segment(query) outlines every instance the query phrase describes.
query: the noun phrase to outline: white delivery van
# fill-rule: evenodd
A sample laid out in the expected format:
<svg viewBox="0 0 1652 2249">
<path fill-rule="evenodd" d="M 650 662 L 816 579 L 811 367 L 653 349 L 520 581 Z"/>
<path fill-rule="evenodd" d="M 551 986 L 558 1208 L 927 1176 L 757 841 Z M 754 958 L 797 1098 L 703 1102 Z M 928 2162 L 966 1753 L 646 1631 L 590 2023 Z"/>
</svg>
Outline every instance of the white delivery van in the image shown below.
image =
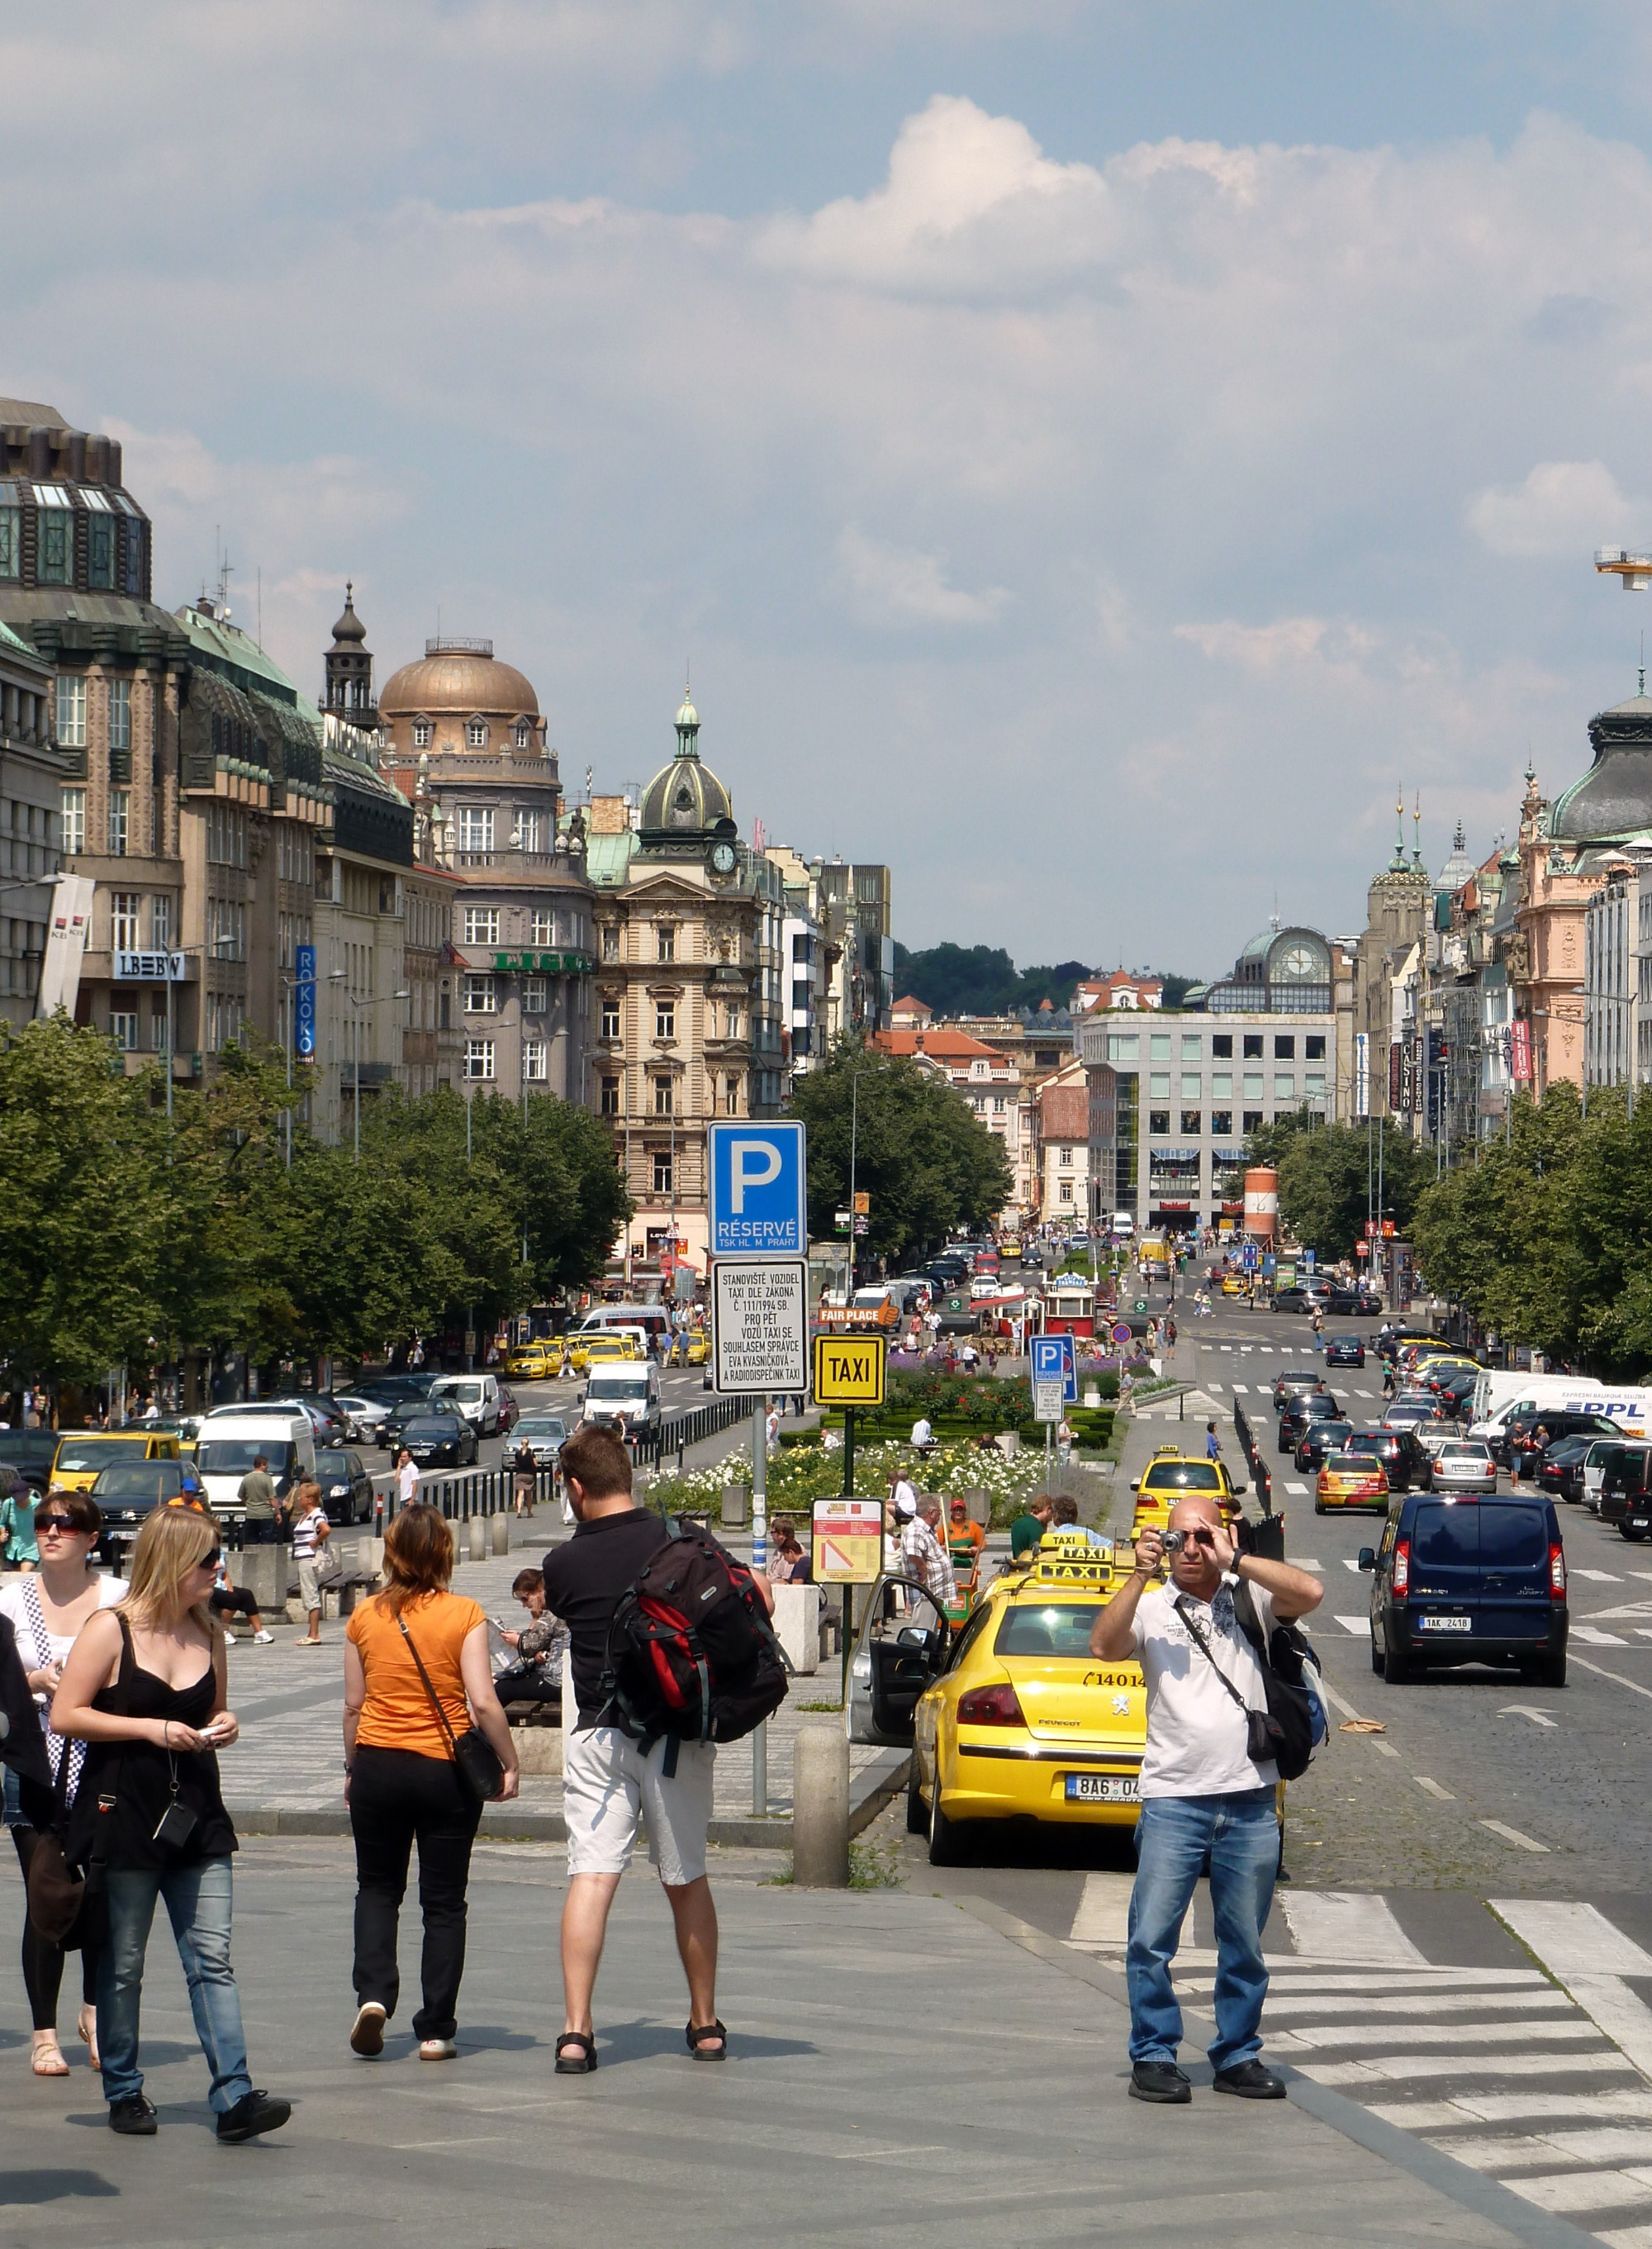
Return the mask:
<svg viewBox="0 0 1652 2249">
<path fill-rule="evenodd" d="M 1592 1378 L 1484 1368 L 1477 1378 L 1471 1402 L 1470 1434 L 1477 1437 L 1501 1435 L 1513 1407 L 1521 1404 L 1559 1410 L 1605 1411 L 1606 1386 Z"/>
<path fill-rule="evenodd" d="M 607 1361 L 593 1365 L 582 1400 L 582 1420 L 611 1423 L 623 1416 L 628 1433 L 657 1428 L 661 1421 L 661 1397 L 658 1369 L 652 1362 Z"/>
<path fill-rule="evenodd" d="M 658 1304 L 618 1303 L 594 1307 L 583 1321 L 575 1338 L 620 1330 L 640 1330 L 647 1346 L 662 1353 L 670 1345 L 671 1330 L 668 1310 Z"/>
<path fill-rule="evenodd" d="M 1128 1211 L 1119 1210 L 1113 1213 L 1110 1231 L 1115 1240 L 1128 1240 L 1134 1236 L 1135 1229 L 1134 1214 Z"/>
<path fill-rule="evenodd" d="M 497 1378 L 489 1372 L 463 1375 L 441 1376 L 431 1384 L 428 1396 L 433 1400 L 440 1397 L 448 1399 L 480 1436 L 496 1435 L 499 1432 L 501 1406 Z"/>
<path fill-rule="evenodd" d="M 302 1476 L 315 1475 L 316 1461 L 313 1428 L 308 1415 L 298 1410 L 277 1412 L 232 1406 L 209 1412 L 201 1426 L 195 1464 L 214 1514 L 225 1521 L 239 1521 L 243 1511 L 236 1496 L 242 1479 L 253 1469 L 257 1455 L 264 1455 L 278 1496 L 285 1499 Z"/>
</svg>

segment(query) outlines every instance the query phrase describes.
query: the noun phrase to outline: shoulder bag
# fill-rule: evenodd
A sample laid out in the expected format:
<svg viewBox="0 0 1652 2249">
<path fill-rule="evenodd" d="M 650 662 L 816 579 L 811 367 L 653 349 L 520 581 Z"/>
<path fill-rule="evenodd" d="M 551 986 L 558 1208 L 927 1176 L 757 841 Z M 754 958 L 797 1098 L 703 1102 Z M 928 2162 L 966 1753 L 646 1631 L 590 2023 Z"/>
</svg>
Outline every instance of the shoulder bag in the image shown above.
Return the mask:
<svg viewBox="0 0 1652 2249">
<path fill-rule="evenodd" d="M 471 1726 L 456 1737 L 403 1619 L 399 1614 L 396 1621 L 412 1656 L 449 1748 L 463 1790 L 479 1805 L 499 1796 L 504 1786 L 504 1769 L 497 1751 L 478 1728 Z"/>
<path fill-rule="evenodd" d="M 1236 1619 L 1258 1658 L 1267 1700 L 1266 1709 L 1253 1710 L 1218 1663 L 1200 1627 L 1195 1621 L 1185 1595 L 1176 1599 L 1175 1610 L 1247 1722 L 1247 1754 L 1257 1763 L 1273 1761 L 1282 1780 L 1299 1778 L 1308 1767 L 1313 1745 L 1311 1712 L 1306 1690 L 1282 1679 L 1273 1668 L 1261 1633 L 1259 1621 L 1247 1592 L 1244 1606 L 1249 1616 L 1241 1613 L 1237 1593 L 1235 1597 Z M 1238 1592 L 1247 1592 L 1241 1580 Z"/>
</svg>

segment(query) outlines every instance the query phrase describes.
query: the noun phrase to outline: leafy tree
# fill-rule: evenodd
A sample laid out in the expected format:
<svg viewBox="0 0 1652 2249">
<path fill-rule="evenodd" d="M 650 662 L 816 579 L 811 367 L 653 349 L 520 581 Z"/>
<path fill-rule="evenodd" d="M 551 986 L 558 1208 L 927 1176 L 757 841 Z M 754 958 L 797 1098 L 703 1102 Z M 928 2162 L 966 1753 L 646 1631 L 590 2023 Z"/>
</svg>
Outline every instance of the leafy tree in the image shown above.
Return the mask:
<svg viewBox="0 0 1652 2249">
<path fill-rule="evenodd" d="M 830 1238 L 837 1210 L 848 1207 L 852 1138 L 855 1188 L 871 1197 L 867 1246 L 874 1255 L 890 1262 L 944 1237 L 957 1228 L 985 1226 L 1009 1199 L 1013 1180 L 1001 1145 L 956 1091 L 931 1070 L 852 1039 L 840 1041 L 823 1067 L 800 1081 L 794 1090 L 791 1111 L 808 1129 L 808 1217 L 815 1238 Z"/>
<path fill-rule="evenodd" d="M 1377 1170 L 1373 1136 L 1364 1124 L 1325 1124 L 1305 1108 L 1253 1131 L 1246 1142 L 1247 1161 L 1275 1165 L 1278 1172 L 1280 1216 L 1295 1237 L 1326 1260 L 1352 1256 L 1374 1206 Z M 1409 1235 L 1421 1192 L 1434 1180 L 1434 1154 L 1389 1125 L 1382 1133 L 1382 1215 L 1393 1220 L 1401 1236 Z"/>
</svg>

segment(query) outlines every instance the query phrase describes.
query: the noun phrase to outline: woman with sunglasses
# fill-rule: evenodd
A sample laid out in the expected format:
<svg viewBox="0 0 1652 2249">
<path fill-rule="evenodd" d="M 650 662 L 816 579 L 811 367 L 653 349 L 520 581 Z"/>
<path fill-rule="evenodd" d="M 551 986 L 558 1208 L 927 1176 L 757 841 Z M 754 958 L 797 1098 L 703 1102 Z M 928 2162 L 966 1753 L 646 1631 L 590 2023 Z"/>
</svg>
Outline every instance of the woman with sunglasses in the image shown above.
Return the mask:
<svg viewBox="0 0 1652 2249">
<path fill-rule="evenodd" d="M 91 1616 L 72 1648 L 52 1704 L 52 1726 L 88 1746 L 66 1847 L 72 1860 L 102 1865 L 110 1928 L 98 1962 L 97 2006 L 104 2088 L 112 2129 L 130 2136 L 153 2136 L 158 2122 L 139 2067 L 140 2006 L 146 1948 L 157 1901 L 164 1901 L 184 1970 L 195 2029 L 211 2072 L 210 2101 L 220 2140 L 238 2142 L 285 2123 L 291 2107 L 250 2085 L 239 1998 L 230 1960 L 235 1833 L 222 1800 L 216 1751 L 237 1739 L 238 1723 L 225 1706 L 226 1662 L 223 1637 L 208 1606 L 220 1557 L 216 1524 L 199 1502 L 158 1506 L 144 1521 L 132 1554 L 130 1591 L 119 1607 Z"/>
<path fill-rule="evenodd" d="M 126 1581 L 95 1572 L 90 1560 L 101 1530 L 101 1512 L 88 1493 L 53 1489 L 40 1502 L 32 1523 L 41 1558 L 38 1571 L 14 1579 L 0 1591 L 0 1613 L 9 1619 L 38 1715 L 56 1789 L 50 1797 L 7 1776 L 5 1823 L 10 1830 L 25 1883 L 42 1833 L 60 1821 L 75 1796 L 86 1751 L 85 1743 L 65 1741 L 47 1724 L 48 1708 L 77 1635 L 90 1617 L 125 1599 Z M 59 1947 L 39 1936 L 25 1912 L 22 1942 L 23 1974 L 33 2024 L 31 2068 L 38 2076 L 68 2076 L 56 2025 L 65 1955 Z M 95 1953 L 82 1953 L 82 2000 L 78 2020 L 78 2036 L 88 2046 L 91 2067 L 99 2067 L 95 2011 Z"/>
</svg>

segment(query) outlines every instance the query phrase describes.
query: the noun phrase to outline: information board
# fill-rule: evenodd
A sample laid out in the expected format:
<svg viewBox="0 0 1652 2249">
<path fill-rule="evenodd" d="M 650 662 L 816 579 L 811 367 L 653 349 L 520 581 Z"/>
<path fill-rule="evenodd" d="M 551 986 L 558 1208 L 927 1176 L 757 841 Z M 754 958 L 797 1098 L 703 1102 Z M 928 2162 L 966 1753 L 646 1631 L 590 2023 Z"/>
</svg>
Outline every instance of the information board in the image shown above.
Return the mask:
<svg viewBox="0 0 1652 2249">
<path fill-rule="evenodd" d="M 876 1499 L 839 1498 L 819 1499 L 813 1503 L 812 1527 L 812 1572 L 815 1583 L 868 1584 L 874 1582 L 881 1570 L 883 1549 L 883 1508 Z"/>
<path fill-rule="evenodd" d="M 803 1261 L 722 1259 L 712 1266 L 713 1388 L 719 1393 L 789 1393 L 802 1395 L 809 1386 L 806 1266 Z"/>
</svg>

